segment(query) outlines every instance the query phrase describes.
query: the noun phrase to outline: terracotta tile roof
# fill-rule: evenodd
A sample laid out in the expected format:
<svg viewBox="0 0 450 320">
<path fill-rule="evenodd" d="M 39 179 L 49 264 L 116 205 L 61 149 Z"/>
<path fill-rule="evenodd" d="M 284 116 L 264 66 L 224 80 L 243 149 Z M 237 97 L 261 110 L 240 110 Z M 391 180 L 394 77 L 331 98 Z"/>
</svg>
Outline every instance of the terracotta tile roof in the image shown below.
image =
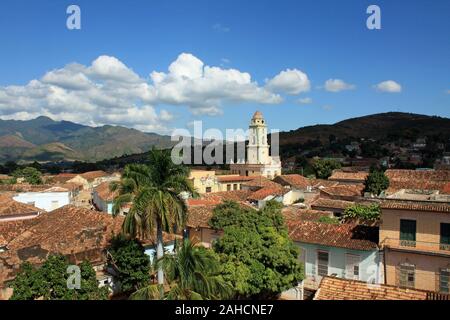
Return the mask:
<svg viewBox="0 0 450 320">
<path fill-rule="evenodd" d="M 327 187 L 331 187 L 339 185 L 339 182 L 335 181 L 320 179 L 310 179 L 312 187 L 317 189 L 318 188 Z"/>
<path fill-rule="evenodd" d="M 385 173 L 389 179 L 390 183 L 387 193 L 392 193 L 402 189 L 423 190 L 435 190 L 444 191 L 450 180 L 450 170 L 411 170 L 389 169 Z"/>
<path fill-rule="evenodd" d="M 450 196 L 450 182 L 447 182 L 444 186 L 441 192 L 443 194 L 449 194 Z"/>
<path fill-rule="evenodd" d="M 323 277 L 320 284 L 319 288 L 314 297 L 315 300 L 427 300 L 427 291 L 404 288 L 381 284 L 369 284 L 363 281 L 349 280 L 333 277 Z"/>
<path fill-rule="evenodd" d="M 93 171 L 82 173 L 81 176 L 86 179 L 86 180 L 91 181 L 97 178 L 104 177 L 108 175 L 106 172 L 99 170 L 95 171 Z"/>
<path fill-rule="evenodd" d="M 213 205 L 217 205 L 221 203 L 222 201 L 222 199 L 218 197 L 211 197 L 206 199 L 204 198 L 191 198 L 186 201 L 188 206 L 190 207 L 193 206 L 198 206 Z"/>
<path fill-rule="evenodd" d="M 207 228 L 209 227 L 208 223 L 211 218 L 213 214 L 213 211 L 216 205 L 205 205 L 201 206 L 200 205 L 196 206 L 192 206 L 188 208 L 188 218 L 186 224 L 186 226 L 193 228 L 198 228 L 200 227 Z"/>
<path fill-rule="evenodd" d="M 386 200 L 381 203 L 380 207 L 383 209 L 394 209 L 399 210 L 416 211 L 433 212 L 450 213 L 450 203 L 434 202 L 407 201 L 401 201 L 395 200 L 397 201 Z"/>
<path fill-rule="evenodd" d="M 0 195 L 0 217 L 10 216 L 14 216 L 27 215 L 37 213 L 43 211 L 33 206 L 19 202 L 18 202 L 13 199 L 14 193 L 5 193 Z"/>
<path fill-rule="evenodd" d="M 262 176 L 257 176 L 259 177 L 252 177 L 253 179 L 249 181 L 242 184 L 243 185 L 250 187 L 256 187 L 263 188 L 261 187 L 279 186 L 279 184 L 268 179 Z"/>
<path fill-rule="evenodd" d="M 114 191 L 114 192 L 110 190 L 110 182 L 103 182 L 94 189 L 94 191 L 98 196 L 101 199 L 105 201 L 113 201 L 116 196 L 117 198 L 118 192 L 119 191 Z"/>
<path fill-rule="evenodd" d="M 284 186 L 288 185 L 292 187 L 294 187 L 298 189 L 305 189 L 309 186 L 311 185 L 311 181 L 301 175 L 297 174 L 292 174 L 288 175 L 281 175 L 274 178 L 274 182 L 276 182 Z"/>
<path fill-rule="evenodd" d="M 204 199 L 212 200 L 215 199 L 221 202 L 228 200 L 232 201 L 241 202 L 245 202 L 250 194 L 253 192 L 249 190 L 234 190 L 232 191 L 226 191 L 213 193 L 209 193 L 204 195 Z"/>
<path fill-rule="evenodd" d="M 368 172 L 361 171 L 355 172 L 335 171 L 334 171 L 332 175 L 327 179 L 329 180 L 350 181 L 359 181 L 364 182 L 367 176 L 368 176 Z"/>
<path fill-rule="evenodd" d="M 253 177 L 236 175 L 224 175 L 220 176 L 216 176 L 219 183 L 220 182 L 237 182 L 246 181 L 250 181 L 254 179 Z"/>
<path fill-rule="evenodd" d="M 290 206 L 282 209 L 282 213 L 286 221 L 292 220 L 296 221 L 300 220 L 305 221 L 316 221 L 320 218 L 326 216 L 333 216 L 333 212 L 331 211 L 314 210 L 310 209 L 305 209 L 294 206 Z"/>
<path fill-rule="evenodd" d="M 256 191 L 249 195 L 247 199 L 250 200 L 254 200 L 258 201 L 259 200 L 263 200 L 269 196 L 281 196 L 285 194 L 291 190 L 284 188 L 280 186 L 274 186 L 276 187 L 269 186 L 271 187 L 264 187 Z"/>
<path fill-rule="evenodd" d="M 343 209 L 343 210 L 350 206 L 354 204 L 354 202 L 341 200 L 328 199 L 324 198 L 319 198 L 311 204 L 311 208 L 315 209 L 316 208 L 322 208 L 339 209 Z"/>
<path fill-rule="evenodd" d="M 362 184 L 355 184 L 353 185 L 337 185 L 337 186 L 321 188 L 320 191 L 333 196 L 342 196 L 353 197 L 357 197 L 361 196 L 364 189 L 364 185 Z"/>
<path fill-rule="evenodd" d="M 294 241 L 308 243 L 320 244 L 321 245 L 359 250 L 371 251 L 377 248 L 378 240 L 378 228 L 374 227 L 348 223 L 334 224 L 316 222 L 314 221 L 290 220 L 286 222 L 288 229 L 290 238 Z"/>
</svg>

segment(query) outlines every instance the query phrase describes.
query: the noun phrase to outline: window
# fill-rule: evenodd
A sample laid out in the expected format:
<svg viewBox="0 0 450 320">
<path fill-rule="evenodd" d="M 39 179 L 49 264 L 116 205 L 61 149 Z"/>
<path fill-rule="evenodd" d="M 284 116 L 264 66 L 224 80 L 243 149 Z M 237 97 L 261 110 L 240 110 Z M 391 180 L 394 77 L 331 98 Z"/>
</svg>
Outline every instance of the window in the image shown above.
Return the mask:
<svg viewBox="0 0 450 320">
<path fill-rule="evenodd" d="M 317 271 L 319 276 L 327 276 L 328 274 L 328 267 L 329 257 L 329 253 L 324 251 L 318 251 L 317 259 L 318 269 Z"/>
<path fill-rule="evenodd" d="M 231 184 L 227 184 L 227 191 L 231 191 Z"/>
<path fill-rule="evenodd" d="M 404 246 L 415 247 L 416 235 L 416 221 L 414 220 L 407 220 L 401 219 L 400 222 L 400 245 Z"/>
<path fill-rule="evenodd" d="M 450 269 L 441 269 L 440 272 L 439 280 L 439 284 L 440 292 L 445 293 L 450 293 L 449 286 L 450 288 Z"/>
<path fill-rule="evenodd" d="M 233 190 L 238 190 L 238 185 L 236 184 L 233 185 Z"/>
<path fill-rule="evenodd" d="M 415 286 L 415 266 L 411 264 L 406 263 L 399 265 L 399 286 L 403 287 L 407 287 L 414 288 Z"/>
<path fill-rule="evenodd" d="M 212 190 L 212 188 L 210 187 L 206 187 L 206 193 L 210 193 Z"/>
<path fill-rule="evenodd" d="M 441 223 L 440 226 L 440 249 L 443 250 L 450 250 L 450 224 L 448 223 Z"/>
<path fill-rule="evenodd" d="M 349 279 L 355 280 L 359 280 L 359 276 L 360 272 L 359 268 L 360 264 L 360 260 L 361 260 L 359 255 L 350 254 L 346 254 L 346 278 Z"/>
</svg>

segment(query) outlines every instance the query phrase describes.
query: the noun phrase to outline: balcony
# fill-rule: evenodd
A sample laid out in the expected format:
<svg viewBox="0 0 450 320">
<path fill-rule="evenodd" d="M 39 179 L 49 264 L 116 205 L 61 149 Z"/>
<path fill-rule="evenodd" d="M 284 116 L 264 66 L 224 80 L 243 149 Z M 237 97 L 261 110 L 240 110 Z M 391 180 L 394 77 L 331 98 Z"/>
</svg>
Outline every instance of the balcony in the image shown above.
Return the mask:
<svg viewBox="0 0 450 320">
<path fill-rule="evenodd" d="M 403 240 L 391 238 L 385 238 L 381 243 L 381 247 L 386 247 L 390 249 L 397 250 L 413 252 L 429 254 L 434 254 L 439 255 L 450 256 L 450 244 L 446 244 L 435 242 L 413 241 L 407 240 Z"/>
</svg>

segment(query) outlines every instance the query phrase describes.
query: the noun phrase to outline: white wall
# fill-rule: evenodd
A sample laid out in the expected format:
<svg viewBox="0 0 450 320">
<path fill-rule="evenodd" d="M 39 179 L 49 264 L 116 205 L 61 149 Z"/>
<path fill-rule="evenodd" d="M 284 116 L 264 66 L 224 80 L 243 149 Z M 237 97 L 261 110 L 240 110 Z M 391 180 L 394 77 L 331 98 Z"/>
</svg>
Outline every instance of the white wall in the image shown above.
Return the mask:
<svg viewBox="0 0 450 320">
<path fill-rule="evenodd" d="M 71 202 L 70 192 L 28 192 L 24 193 L 21 193 L 13 198 L 15 201 L 27 204 L 31 204 L 40 209 L 44 210 L 48 212 L 57 209 L 66 205 L 70 204 Z"/>
</svg>

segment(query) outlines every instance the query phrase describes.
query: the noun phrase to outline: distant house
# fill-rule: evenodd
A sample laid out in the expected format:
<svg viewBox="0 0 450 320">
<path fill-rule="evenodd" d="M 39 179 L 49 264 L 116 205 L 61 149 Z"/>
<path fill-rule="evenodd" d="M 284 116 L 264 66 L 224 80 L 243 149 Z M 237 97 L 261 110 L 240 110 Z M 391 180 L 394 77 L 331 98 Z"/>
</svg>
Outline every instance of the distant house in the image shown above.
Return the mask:
<svg viewBox="0 0 450 320">
<path fill-rule="evenodd" d="M 112 214 L 113 204 L 113 202 L 118 193 L 117 191 L 114 192 L 110 190 L 110 182 L 104 182 L 94 188 L 92 195 L 92 199 L 94 204 L 99 210 L 107 213 Z"/>
<path fill-rule="evenodd" d="M 250 194 L 247 199 L 250 203 L 254 204 L 258 209 L 262 209 L 268 201 L 276 201 L 281 203 L 284 205 L 288 205 L 292 204 L 298 200 L 303 199 L 303 195 L 302 191 L 289 189 L 280 186 L 276 187 L 265 187 L 258 190 Z"/>
<path fill-rule="evenodd" d="M 81 174 L 65 173 L 60 174 L 52 177 L 53 180 L 58 182 L 78 184 L 78 185 L 82 186 L 83 190 L 91 190 L 103 182 L 108 181 L 118 180 L 120 178 L 115 175 L 110 175 L 103 171 L 100 170 L 87 172 Z"/>
<path fill-rule="evenodd" d="M 365 281 L 371 283 L 382 283 L 382 261 L 378 246 L 378 228 L 350 223 L 335 224 L 318 222 L 318 219 L 311 219 L 311 214 L 309 219 L 301 218 L 287 221 L 289 236 L 300 249 L 300 254 L 299 258 L 304 267 L 306 279 L 304 284 L 306 288 L 316 289 L 323 277 L 332 275 L 338 277 L 348 279 Z"/>
<path fill-rule="evenodd" d="M 320 198 L 324 198 L 337 200 L 354 201 L 361 197 L 364 189 L 364 184 L 356 184 L 352 185 L 348 184 L 342 184 L 344 185 L 339 185 L 331 187 L 324 187 L 319 190 Z"/>
<path fill-rule="evenodd" d="M 68 185 L 67 187 L 58 187 L 58 186 L 49 188 L 42 191 L 31 192 L 27 192 L 19 193 L 12 198 L 16 201 L 36 207 L 40 209 L 48 212 L 60 208 L 64 206 L 72 203 L 74 196 L 75 191 L 76 193 L 76 187 L 72 188 Z"/>
<path fill-rule="evenodd" d="M 419 190 L 426 190 L 431 191 L 436 190 L 442 192 L 450 181 L 450 170 L 410 170 L 390 169 L 385 171 L 385 175 L 389 178 L 389 187 L 386 191 L 387 195 L 397 192 L 402 189 Z"/>
</svg>

